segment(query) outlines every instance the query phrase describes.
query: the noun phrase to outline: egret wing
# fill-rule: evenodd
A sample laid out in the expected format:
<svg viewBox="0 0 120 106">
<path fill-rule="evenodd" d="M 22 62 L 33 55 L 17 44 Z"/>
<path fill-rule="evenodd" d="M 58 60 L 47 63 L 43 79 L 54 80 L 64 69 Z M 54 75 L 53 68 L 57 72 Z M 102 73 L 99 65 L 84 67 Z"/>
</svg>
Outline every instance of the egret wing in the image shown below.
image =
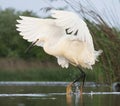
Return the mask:
<svg viewBox="0 0 120 106">
<path fill-rule="evenodd" d="M 24 16 L 20 16 L 21 20 L 17 20 L 18 24 L 15 26 L 17 26 L 17 30 L 20 31 L 20 35 L 24 37 L 23 38 L 29 41 L 30 42 L 35 42 L 38 38 L 39 40 L 40 41 L 35 44 L 38 46 L 42 46 L 42 48 L 44 43 L 43 41 L 47 39 L 52 38 L 52 41 L 56 40 L 57 43 L 59 39 L 59 36 L 60 38 L 63 34 L 64 36 L 63 31 L 61 28 L 61 27 L 56 26 L 54 21 L 53 20 L 55 19 L 44 19 L 29 17 Z M 63 67 L 64 67 L 68 68 L 69 64 L 67 60 L 63 57 L 57 56 L 58 64 L 62 66 Z"/>
<path fill-rule="evenodd" d="M 66 35 L 69 35 L 74 36 L 81 41 L 85 42 L 89 45 L 90 49 L 91 50 L 93 51 L 94 50 L 92 37 L 90 33 L 86 23 L 76 14 L 72 12 L 57 10 L 51 10 L 52 14 L 52 18 L 53 16 L 56 20 L 55 21 L 58 26 L 63 27 L 66 32 Z"/>
<path fill-rule="evenodd" d="M 36 44 L 36 45 L 41 46 L 43 46 L 43 44 L 46 38 L 47 40 L 48 36 L 49 38 L 55 36 L 53 35 L 58 35 L 62 33 L 61 29 L 54 25 L 56 24 L 54 23 L 53 19 L 44 19 L 29 17 L 24 16 L 20 16 L 21 20 L 17 20 L 18 24 L 15 26 L 17 26 L 17 30 L 20 31 L 20 35 L 24 37 L 23 38 L 29 41 L 30 42 L 35 42 L 38 38 L 39 40 Z M 55 37 L 54 38 L 55 40 Z"/>
</svg>

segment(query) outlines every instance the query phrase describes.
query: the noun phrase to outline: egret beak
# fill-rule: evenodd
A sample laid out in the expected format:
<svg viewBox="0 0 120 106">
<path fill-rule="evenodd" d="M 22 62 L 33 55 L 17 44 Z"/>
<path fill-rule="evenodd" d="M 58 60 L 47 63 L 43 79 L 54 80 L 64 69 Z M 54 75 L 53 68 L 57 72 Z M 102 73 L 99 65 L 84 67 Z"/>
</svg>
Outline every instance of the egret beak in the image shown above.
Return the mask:
<svg viewBox="0 0 120 106">
<path fill-rule="evenodd" d="M 26 54 L 30 49 L 32 47 L 40 40 L 38 38 L 36 41 L 31 43 L 25 51 Z"/>
</svg>

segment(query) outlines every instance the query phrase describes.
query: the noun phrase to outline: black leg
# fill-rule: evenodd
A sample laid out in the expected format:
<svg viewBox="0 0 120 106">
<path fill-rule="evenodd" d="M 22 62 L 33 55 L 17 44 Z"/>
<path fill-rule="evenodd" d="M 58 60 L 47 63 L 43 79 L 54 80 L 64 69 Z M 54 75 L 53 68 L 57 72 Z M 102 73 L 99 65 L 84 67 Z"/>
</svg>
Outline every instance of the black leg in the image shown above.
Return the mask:
<svg viewBox="0 0 120 106">
<path fill-rule="evenodd" d="M 73 84 L 77 82 L 78 80 L 79 82 L 81 78 L 82 80 L 82 87 L 84 87 L 84 84 L 86 76 L 85 72 L 79 67 L 77 68 L 79 69 L 81 73 L 79 77 L 73 81 Z"/>
<path fill-rule="evenodd" d="M 80 90 L 81 93 L 79 94 L 82 94 L 82 89 L 83 89 L 86 76 L 85 72 L 79 67 L 77 68 L 79 69 L 81 73 L 80 76 L 71 83 L 66 87 L 66 93 L 69 94 L 73 91 L 72 90 L 71 88 L 75 82 L 76 83 L 78 80 L 79 82 L 81 78 L 82 80 L 82 84 Z"/>
</svg>

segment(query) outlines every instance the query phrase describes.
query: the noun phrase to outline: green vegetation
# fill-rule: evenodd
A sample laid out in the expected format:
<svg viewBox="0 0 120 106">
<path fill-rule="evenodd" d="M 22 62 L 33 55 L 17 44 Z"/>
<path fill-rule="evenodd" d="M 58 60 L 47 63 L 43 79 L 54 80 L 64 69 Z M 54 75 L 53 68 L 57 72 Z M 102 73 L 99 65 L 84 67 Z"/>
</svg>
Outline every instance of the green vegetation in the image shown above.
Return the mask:
<svg viewBox="0 0 120 106">
<path fill-rule="evenodd" d="M 21 15 L 32 16 L 37 17 L 36 14 L 30 11 L 21 12 L 19 11 L 16 12 L 14 9 L 8 8 L 9 9 L 1 10 L 0 11 L 0 57 L 4 57 L 7 58 L 5 57 L 14 58 L 21 58 L 25 59 L 34 58 L 39 58 L 44 60 L 46 57 L 46 55 L 44 55 L 44 50 L 43 52 L 42 48 L 38 47 L 34 47 L 30 52 L 31 53 L 24 53 L 25 49 L 29 46 L 30 43 L 26 42 L 28 41 L 23 40 L 21 36 L 18 35 L 20 34 L 16 31 L 16 27 L 15 25 L 17 24 L 16 20 L 19 19 L 20 14 Z M 47 58 L 50 58 L 48 55 Z"/>
<path fill-rule="evenodd" d="M 98 77 L 98 79 L 105 82 L 112 83 L 114 81 L 120 81 L 120 73 L 119 71 L 120 67 L 119 62 L 120 64 L 120 35 L 119 31 L 116 31 L 116 29 L 110 27 L 105 24 L 100 24 L 98 25 L 88 22 L 88 26 L 93 36 L 95 46 L 96 50 L 101 49 L 103 50 L 103 52 L 101 56 L 100 57 L 100 62 L 96 65 L 94 69 L 97 77 Z"/>
<path fill-rule="evenodd" d="M 25 49 L 29 46 L 30 43 L 26 42 L 28 41 L 23 40 L 21 36 L 19 36 L 15 26 L 16 22 L 16 19 L 18 19 L 20 15 L 32 16 L 36 17 L 38 16 L 34 13 L 30 11 L 21 12 L 8 8 L 10 9 L 0 10 L 0 80 L 8 81 L 9 80 L 16 81 L 14 80 L 21 81 L 35 81 L 33 80 L 39 81 L 43 81 L 41 80 L 48 81 L 70 81 L 74 79 L 77 74 L 78 76 L 78 71 L 74 68 L 71 66 L 66 72 L 66 69 L 63 69 L 56 64 L 56 59 L 55 58 L 44 53 L 43 49 L 39 47 L 33 47 L 28 53 L 24 53 Z M 100 61 L 93 67 L 93 71 L 90 70 L 86 71 L 87 75 L 87 80 L 90 81 L 94 81 L 106 83 L 110 83 L 114 81 L 120 81 L 120 70 L 119 72 L 120 66 L 120 32 L 116 28 L 112 28 L 107 25 L 102 23 L 96 24 L 86 19 L 85 19 L 91 32 L 93 36 L 95 46 L 96 50 L 100 49 L 104 50 L 102 55 L 99 59 Z M 40 67 L 38 63 L 38 62 L 42 63 L 46 63 L 46 62 L 55 64 L 48 67 L 47 68 L 46 64 L 42 64 Z M 18 68 L 16 64 L 17 62 L 22 60 L 27 62 L 24 63 L 24 66 L 22 62 L 18 65 L 22 68 Z M 36 65 L 30 66 L 33 64 L 32 63 L 28 65 L 26 64 L 31 62 L 31 61 Z M 12 66 L 14 68 L 8 68 Z M 37 63 L 36 60 L 39 60 Z M 10 61 L 7 60 L 10 59 Z M 27 68 L 24 67 L 27 66 Z"/>
<path fill-rule="evenodd" d="M 1 70 L 0 73 L 0 81 L 72 81 L 80 74 L 78 69 L 77 71 L 75 68 L 71 67 L 68 69 L 63 69 L 59 67 L 53 67 L 55 68 L 51 67 L 53 68 L 46 68 L 32 69 L 34 68 L 27 70 L 29 69 L 15 70 Z M 87 76 L 86 80 L 89 81 L 95 81 L 94 73 L 91 73 L 93 74 L 87 72 Z"/>
</svg>

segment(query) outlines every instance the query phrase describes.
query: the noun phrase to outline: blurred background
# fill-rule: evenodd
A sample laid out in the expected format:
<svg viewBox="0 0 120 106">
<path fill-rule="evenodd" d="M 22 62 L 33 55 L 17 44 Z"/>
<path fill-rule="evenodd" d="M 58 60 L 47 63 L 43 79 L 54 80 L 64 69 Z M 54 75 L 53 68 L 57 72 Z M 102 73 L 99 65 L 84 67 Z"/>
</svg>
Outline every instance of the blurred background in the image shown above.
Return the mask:
<svg viewBox="0 0 120 106">
<path fill-rule="evenodd" d="M 69 69 L 62 69 L 57 63 L 55 58 L 46 54 L 41 47 L 35 46 L 28 51 L 30 52 L 25 53 L 26 48 L 31 44 L 24 40 L 22 38 L 16 30 L 16 21 L 20 15 L 38 17 L 46 18 L 50 16 L 49 9 L 55 9 L 68 10 L 76 12 L 81 17 L 85 20 L 89 28 L 93 38 L 96 50 L 101 49 L 103 50 L 103 52 L 95 66 L 93 66 L 93 71 L 89 70 L 85 70 L 87 76 L 86 81 L 93 81 L 101 83 L 106 83 L 110 84 L 113 82 L 120 81 L 120 16 L 119 12 L 120 8 L 120 0 L 105 0 L 107 1 L 102 0 L 98 1 L 98 0 L 46 0 L 11 0 L 13 1 L 7 0 L 0 0 L 0 81 L 70 81 L 74 80 L 79 72 L 77 69 L 72 66 L 69 67 Z"/>
</svg>

